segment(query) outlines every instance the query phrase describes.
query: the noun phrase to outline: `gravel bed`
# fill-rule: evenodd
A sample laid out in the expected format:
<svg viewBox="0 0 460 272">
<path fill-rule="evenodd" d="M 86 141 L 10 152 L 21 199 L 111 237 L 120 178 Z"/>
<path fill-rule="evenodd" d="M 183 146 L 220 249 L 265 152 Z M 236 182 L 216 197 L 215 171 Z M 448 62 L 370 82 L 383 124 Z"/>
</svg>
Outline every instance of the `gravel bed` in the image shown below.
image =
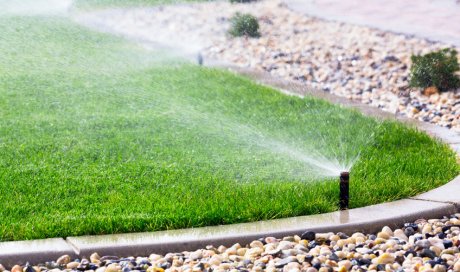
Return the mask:
<svg viewBox="0 0 460 272">
<path fill-rule="evenodd" d="M 403 228 L 393 230 L 385 225 L 380 232 L 373 234 L 365 234 L 358 232 L 349 235 L 342 233 L 316 233 L 308 231 L 298 236 L 285 237 L 281 239 L 270 237 L 263 238 L 253 241 L 248 245 L 235 244 L 229 247 L 221 246 L 216 247 L 211 245 L 203 249 L 160 255 L 154 253 L 147 257 L 133 257 L 101 256 L 94 252 L 88 259 L 72 260 L 67 254 L 56 260 L 34 266 L 30 265 L 22 266 L 17 265 L 8 270 L 0 265 L 0 272 L 51 272 L 68 271 L 113 272 L 165 272 L 238 271 L 278 271 L 287 272 L 306 271 L 310 272 L 319 271 L 433 271 L 437 272 L 448 271 L 460 271 L 460 213 L 440 219 L 420 219 L 412 223 L 406 223 Z"/>
<path fill-rule="evenodd" d="M 206 64 L 206 59 L 219 60 L 245 67 L 264 70 L 277 77 L 304 83 L 306 87 L 318 89 L 378 107 L 387 111 L 447 127 L 460 131 L 460 90 L 443 93 L 439 93 L 433 88 L 427 90 L 411 89 L 407 88 L 411 54 L 420 54 L 451 46 L 422 39 L 343 23 L 326 21 L 296 13 L 277 0 L 267 0 L 249 4 L 231 4 L 225 1 L 186 5 L 175 5 L 152 8 L 113 9 L 81 14 L 76 17 L 77 21 L 142 40 L 164 44 L 178 49 L 187 54 L 196 54 L 200 51 Z M 258 17 L 261 27 L 261 38 L 252 39 L 244 38 L 232 38 L 227 35 L 230 17 L 237 11 L 251 13 Z"/>
</svg>

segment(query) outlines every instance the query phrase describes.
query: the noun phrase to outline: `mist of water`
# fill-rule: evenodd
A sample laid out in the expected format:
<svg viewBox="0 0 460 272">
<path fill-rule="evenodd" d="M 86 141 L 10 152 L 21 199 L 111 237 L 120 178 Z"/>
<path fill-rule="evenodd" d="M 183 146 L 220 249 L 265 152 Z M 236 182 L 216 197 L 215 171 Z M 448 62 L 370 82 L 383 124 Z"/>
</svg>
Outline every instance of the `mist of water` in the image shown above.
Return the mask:
<svg viewBox="0 0 460 272">
<path fill-rule="evenodd" d="M 314 150 L 305 150 L 302 152 L 302 148 L 290 146 L 287 144 L 282 142 L 271 140 L 264 140 L 260 145 L 270 149 L 274 153 L 285 155 L 291 159 L 299 161 L 305 164 L 313 173 L 317 177 L 335 177 L 339 176 L 341 172 L 350 171 L 354 163 L 359 159 L 359 155 L 355 155 L 352 159 L 345 161 L 347 162 L 341 161 L 336 157 L 334 158 L 329 158 L 325 156 L 319 152 Z"/>
<path fill-rule="evenodd" d="M 222 115 L 215 113 L 207 113 L 195 108 L 186 101 L 179 104 L 174 101 L 169 101 L 171 118 L 176 118 L 176 123 L 187 123 L 187 128 L 193 128 L 198 124 L 208 132 L 219 136 L 225 141 L 230 141 L 237 145 L 241 145 L 247 147 L 253 151 L 255 155 L 268 154 L 272 157 L 279 157 L 287 161 L 294 161 L 298 164 L 304 165 L 303 169 L 292 167 L 293 171 L 298 171 L 295 176 L 307 176 L 314 179 L 318 179 L 339 176 L 342 171 L 349 171 L 359 156 L 359 152 L 349 154 L 343 149 L 338 148 L 332 156 L 330 152 L 325 152 L 314 145 L 313 141 L 326 141 L 322 134 L 328 132 L 318 132 L 312 137 L 306 137 L 301 141 L 294 141 L 288 137 L 279 137 L 268 134 L 253 126 L 229 119 Z M 0 14 L 27 16 L 43 15 L 47 16 L 56 15 L 66 15 L 72 7 L 72 0 L 24 0 L 20 1 L 0 0 Z M 99 21 L 93 14 L 87 16 L 81 15 L 75 20 L 80 23 L 107 31 L 114 32 L 115 26 L 102 24 L 108 20 Z M 132 32 L 132 28 L 119 30 L 117 32 L 142 42 L 141 37 L 151 36 L 151 28 L 147 29 L 138 28 L 137 32 Z M 199 41 L 187 43 L 188 53 L 197 51 L 203 46 Z M 169 43 L 180 44 L 179 41 L 171 40 L 170 35 L 163 36 L 154 34 L 155 41 L 169 41 Z M 359 150 L 359 145 L 374 138 L 366 136 L 366 141 L 361 135 L 357 135 L 358 140 L 356 150 Z M 111 17 L 113 11 L 105 15 Z M 326 147 L 329 143 L 322 143 Z"/>
<path fill-rule="evenodd" d="M 44 16 L 55 15 L 66 15 L 69 11 L 73 4 L 73 0 L 0 0 L 0 15 L 8 15 L 29 16 L 46 15 Z"/>
<path fill-rule="evenodd" d="M 222 114 L 205 112 L 185 102 L 179 104 L 168 102 L 170 108 L 165 113 L 176 122 L 205 132 L 212 136 L 217 135 L 225 144 L 230 143 L 243 149 L 248 149 L 256 157 L 272 158 L 278 162 L 283 162 L 288 179 L 307 181 L 319 180 L 339 176 L 341 172 L 350 170 L 360 157 L 360 151 L 364 146 L 373 143 L 375 136 L 367 130 L 356 130 L 353 142 L 342 142 L 337 138 L 338 144 L 328 143 L 329 137 L 327 137 L 328 131 L 315 131 L 298 139 L 285 135 L 274 135 L 253 125 L 241 123 Z M 246 172 L 247 178 L 251 175 L 250 171 L 255 169 L 250 169 Z M 219 154 L 216 154 L 213 160 L 219 160 Z M 252 167 L 260 167 L 255 163 Z M 269 172 L 276 171 L 268 168 Z"/>
<path fill-rule="evenodd" d="M 174 28 L 175 24 L 167 25 L 160 25 L 156 22 L 152 22 L 140 20 L 137 18 L 148 18 L 152 15 L 154 17 L 166 12 L 157 8 L 150 8 L 145 7 L 141 8 L 130 8 L 126 10 L 119 8 L 111 8 L 104 10 L 89 11 L 76 13 L 72 16 L 74 21 L 89 28 L 122 36 L 141 45 L 149 50 L 160 50 L 167 51 L 170 56 L 195 60 L 199 52 L 204 48 L 210 45 L 210 40 L 205 40 L 193 33 L 187 36 L 187 40 L 184 41 L 183 36 L 174 34 L 179 30 Z M 182 12 L 178 17 L 182 16 L 189 17 L 193 16 L 191 7 L 184 6 Z M 124 16 L 127 12 L 132 16 Z"/>
</svg>

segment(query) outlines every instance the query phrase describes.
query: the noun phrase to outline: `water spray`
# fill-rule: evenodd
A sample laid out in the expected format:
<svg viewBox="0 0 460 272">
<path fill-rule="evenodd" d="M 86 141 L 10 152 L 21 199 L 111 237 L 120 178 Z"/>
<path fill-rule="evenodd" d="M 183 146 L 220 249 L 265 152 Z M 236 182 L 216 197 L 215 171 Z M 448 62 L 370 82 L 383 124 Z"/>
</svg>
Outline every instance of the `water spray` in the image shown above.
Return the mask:
<svg viewBox="0 0 460 272">
<path fill-rule="evenodd" d="M 344 171 L 346 172 L 340 172 L 340 187 L 339 204 L 340 210 L 344 210 L 348 209 L 349 201 L 349 172 Z"/>
</svg>

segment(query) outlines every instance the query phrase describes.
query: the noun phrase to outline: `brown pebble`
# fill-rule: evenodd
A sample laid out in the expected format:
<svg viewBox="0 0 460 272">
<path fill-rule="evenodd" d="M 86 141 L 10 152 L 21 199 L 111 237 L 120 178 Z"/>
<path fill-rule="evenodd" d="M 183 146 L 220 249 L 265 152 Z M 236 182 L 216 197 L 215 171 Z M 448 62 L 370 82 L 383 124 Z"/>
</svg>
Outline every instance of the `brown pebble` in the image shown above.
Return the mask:
<svg viewBox="0 0 460 272">
<path fill-rule="evenodd" d="M 384 232 L 379 232 L 377 235 L 377 237 L 382 239 L 387 240 L 391 238 L 391 237 L 388 233 Z"/>
<path fill-rule="evenodd" d="M 66 265 L 71 261 L 71 257 L 68 255 L 64 255 L 60 257 L 59 257 L 56 262 L 59 265 Z"/>
<path fill-rule="evenodd" d="M 19 265 L 16 265 L 12 267 L 11 272 L 23 272 L 23 268 Z"/>
<path fill-rule="evenodd" d="M 117 265 L 119 264 L 113 263 L 109 265 L 106 268 L 105 272 L 117 272 L 121 271 L 121 266 Z M 155 268 L 151 266 L 151 267 L 148 268 Z"/>
<path fill-rule="evenodd" d="M 100 258 L 101 258 L 97 252 L 93 253 L 90 257 L 90 261 L 93 263 L 95 263 L 95 264 L 100 262 Z"/>
<path fill-rule="evenodd" d="M 426 96 L 428 96 L 439 93 L 439 90 L 436 88 L 438 87 L 432 86 L 430 87 L 429 87 L 425 89 L 424 88 L 423 94 Z"/>
<path fill-rule="evenodd" d="M 258 247 L 263 248 L 264 245 L 263 244 L 261 241 L 255 240 L 256 241 L 252 241 L 250 244 L 250 247 L 253 248 Z"/>
<path fill-rule="evenodd" d="M 276 243 L 278 240 L 274 237 L 266 237 L 265 240 L 266 243 L 268 244 L 272 243 Z"/>
<path fill-rule="evenodd" d="M 241 248 L 237 250 L 237 255 L 240 256 L 244 256 L 246 252 L 248 249 L 246 248 Z"/>
<path fill-rule="evenodd" d="M 460 261 L 458 261 L 454 264 L 453 269 L 455 272 L 459 272 L 460 270 Z"/>
<path fill-rule="evenodd" d="M 66 266 L 67 269 L 75 269 L 79 266 L 79 262 L 69 262 Z"/>
<path fill-rule="evenodd" d="M 446 267 L 444 265 L 440 265 L 438 264 L 434 266 L 433 271 L 436 272 L 446 272 Z"/>
</svg>

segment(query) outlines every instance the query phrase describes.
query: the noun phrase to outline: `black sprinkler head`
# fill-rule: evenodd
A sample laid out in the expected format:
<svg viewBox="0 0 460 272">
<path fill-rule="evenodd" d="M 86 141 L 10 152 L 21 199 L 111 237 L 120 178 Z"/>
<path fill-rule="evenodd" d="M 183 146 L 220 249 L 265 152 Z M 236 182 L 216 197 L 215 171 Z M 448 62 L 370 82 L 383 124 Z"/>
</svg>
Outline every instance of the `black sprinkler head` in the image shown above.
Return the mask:
<svg viewBox="0 0 460 272">
<path fill-rule="evenodd" d="M 340 187 L 339 204 L 340 210 L 344 210 L 348 209 L 349 201 L 349 172 L 344 171 L 346 172 L 340 172 Z"/>
</svg>

